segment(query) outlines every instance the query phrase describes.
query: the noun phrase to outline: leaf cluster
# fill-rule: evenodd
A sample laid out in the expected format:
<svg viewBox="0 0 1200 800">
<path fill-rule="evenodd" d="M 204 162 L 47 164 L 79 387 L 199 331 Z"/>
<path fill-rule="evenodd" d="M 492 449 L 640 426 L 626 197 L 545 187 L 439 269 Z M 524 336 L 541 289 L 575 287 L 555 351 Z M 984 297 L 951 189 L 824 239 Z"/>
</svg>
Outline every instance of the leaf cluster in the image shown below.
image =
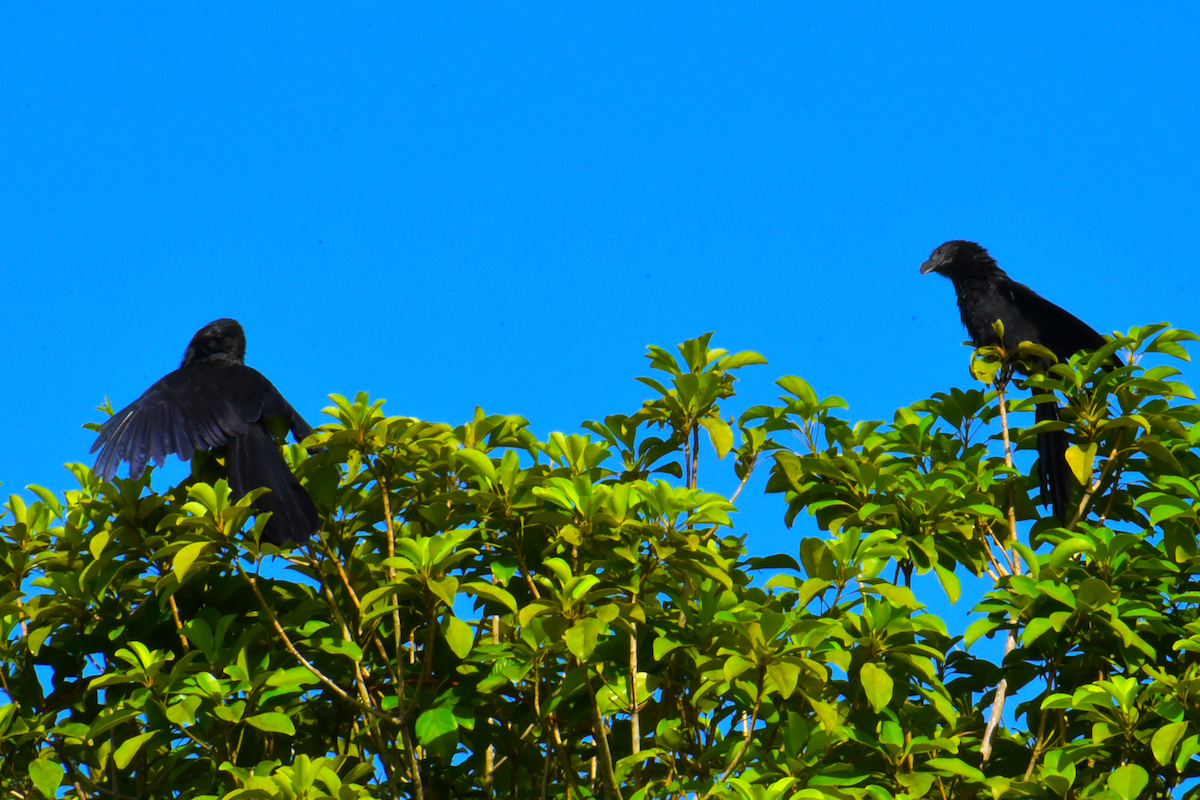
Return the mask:
<svg viewBox="0 0 1200 800">
<path fill-rule="evenodd" d="M 1018 454 L 1033 447 L 1037 429 L 998 428 L 1003 389 L 952 389 L 897 411 L 892 423 L 845 421 L 840 398 L 822 398 L 800 377 L 781 378 L 782 399 L 727 417 L 737 369 L 766 362 L 760 354 L 709 348 L 710 333 L 668 350 L 649 347 L 653 396 L 638 411 L 539 439 L 521 416 L 478 413 L 458 427 L 385 414 L 380 399 L 332 397 L 328 424 L 287 454 L 324 517 L 313 545 L 284 552 L 261 542 L 254 493 L 234 503 L 226 483 L 189 480 L 161 494 L 150 490 L 150 477 L 103 482 L 82 465 L 69 466 L 80 487 L 60 496 L 35 486 L 36 502 L 11 495 L 0 531 L 0 786 L 14 796 L 245 798 L 472 797 L 1166 797 L 1197 776 L 1200 730 L 1197 528 L 1200 524 L 1199 412 L 1171 366 L 1140 367 L 1141 358 L 1184 357 L 1188 333 L 1150 325 L 1027 381 L 1061 398 L 1078 501 L 1071 521 L 1041 518 L 1029 497 L 1037 482 L 1004 456 L 1006 435 Z M 733 531 L 734 500 L 699 488 L 700 429 L 746 487 L 761 462 L 789 526 L 804 513 L 822 534 L 802 537 L 798 556 L 752 557 Z M 917 596 L 932 589 L 955 601 L 965 580 L 988 582 L 976 621 L 957 634 Z M 1015 727 L 1000 726 L 989 758 L 987 714 L 1001 682 L 1019 695 Z M 1014 636 L 1015 648 L 998 664 L 963 648 L 996 634 Z M 979 352 L 989 382 L 1038 353 Z M 1120 346 L 1135 357 L 1115 370 L 1104 359 Z"/>
</svg>

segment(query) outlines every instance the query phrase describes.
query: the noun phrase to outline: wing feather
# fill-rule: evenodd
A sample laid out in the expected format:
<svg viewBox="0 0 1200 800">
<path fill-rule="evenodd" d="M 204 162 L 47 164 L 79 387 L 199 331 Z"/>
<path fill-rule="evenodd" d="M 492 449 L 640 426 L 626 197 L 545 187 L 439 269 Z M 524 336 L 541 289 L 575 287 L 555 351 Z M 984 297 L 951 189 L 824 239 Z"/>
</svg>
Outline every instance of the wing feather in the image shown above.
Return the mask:
<svg viewBox="0 0 1200 800">
<path fill-rule="evenodd" d="M 1106 344 L 1103 336 L 1071 313 L 1042 297 L 1025 285 L 1010 281 L 1006 286 L 1012 303 L 1019 317 L 1029 322 L 1036 330 L 1037 338 L 1029 338 L 1053 351 L 1060 361 L 1065 361 L 1081 350 L 1095 350 Z"/>
</svg>

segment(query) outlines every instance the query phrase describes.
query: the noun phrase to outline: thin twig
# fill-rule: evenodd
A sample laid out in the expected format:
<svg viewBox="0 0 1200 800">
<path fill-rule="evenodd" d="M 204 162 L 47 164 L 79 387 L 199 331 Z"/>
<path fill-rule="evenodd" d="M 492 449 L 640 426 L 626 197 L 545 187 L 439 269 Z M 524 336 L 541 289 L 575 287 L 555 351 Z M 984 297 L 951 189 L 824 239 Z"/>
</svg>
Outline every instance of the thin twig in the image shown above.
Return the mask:
<svg viewBox="0 0 1200 800">
<path fill-rule="evenodd" d="M 1001 719 L 1006 698 L 1007 678 L 1002 678 L 998 683 L 989 719 L 985 729 L 980 748 L 982 763 L 986 763 L 990 757 L 992 739 Z M 1006 464 L 1011 471 L 1013 465 L 1011 442 L 1007 419 L 1006 400 L 1004 389 L 1008 379 L 1007 369 L 997 381 L 996 385 L 1001 421 Z M 1009 477 L 1008 492 L 1007 515 L 1009 524 L 1010 542 L 1014 542 L 1018 539 L 1015 519 L 1013 478 Z M 1013 626 L 1008 630 L 1005 646 L 1005 658 L 1016 648 L 1017 621 L 1013 620 Z M 1020 557 L 1014 551 L 1010 560 L 1014 576 L 1021 571 Z"/>
<path fill-rule="evenodd" d="M 748 730 L 735 757 L 718 780 L 706 793 L 702 800 L 707 800 L 712 794 L 714 790 L 728 778 L 739 765 L 748 750 L 761 707 L 763 692 L 763 676 L 760 672 L 758 683 L 758 690 L 755 704 L 752 711 Z"/>
<path fill-rule="evenodd" d="M 683 436 L 683 441 L 685 453 L 684 466 L 685 476 L 685 488 L 689 489 L 694 488 L 691 476 L 691 467 L 692 461 L 690 440 L 686 431 Z"/>
<path fill-rule="evenodd" d="M 173 620 L 175 624 L 178 637 L 180 641 L 184 652 L 186 653 L 191 649 L 185 637 L 182 632 L 183 627 L 177 604 L 173 594 L 168 597 L 168 601 L 172 614 Z"/>
<path fill-rule="evenodd" d="M 991 756 L 991 740 L 1002 716 L 1007 686 L 1007 679 L 1003 677 L 997 684 L 996 693 L 991 712 L 980 747 L 981 759 L 982 763 L 986 763 Z M 1016 628 L 1010 628 L 1005 643 L 1005 659 L 1016 647 Z"/>
<path fill-rule="evenodd" d="M 1025 781 L 1029 780 L 1035 768 L 1038 759 L 1045 745 L 1044 738 L 1044 734 L 1047 714 L 1045 709 L 1041 709 L 1038 732 L 1028 766 L 1024 776 Z"/>
<path fill-rule="evenodd" d="M 234 563 L 240 575 L 247 581 L 276 632 L 280 637 L 286 649 L 315 677 L 323 684 L 344 700 L 363 712 L 400 726 L 401 721 L 370 706 L 361 703 L 351 696 L 337 684 L 321 672 L 299 653 L 267 604 L 255 579 L 244 571 L 236 559 Z"/>
<path fill-rule="evenodd" d="M 376 473 L 376 478 L 381 490 L 387 536 L 389 560 L 395 557 L 395 539 L 392 515 L 390 509 L 390 490 L 386 479 L 381 479 Z M 401 687 L 403 684 L 403 661 L 399 656 L 402 637 L 401 625 L 398 608 L 393 608 L 392 612 L 394 631 L 394 644 L 396 656 L 396 661 L 400 668 L 400 675 Z M 395 567 L 389 565 L 387 571 L 389 582 L 395 583 L 396 579 Z"/>
<path fill-rule="evenodd" d="M 1003 542 L 990 527 L 986 529 L 984 544 L 985 544 L 985 551 L 992 562 L 1001 573 L 1005 575 L 1010 575 L 1015 574 L 1015 565 L 1013 560 Z M 1008 566 L 1006 567 L 996 560 L 991 548 L 991 545 L 986 541 L 989 536 L 995 543 Z"/>
<path fill-rule="evenodd" d="M 398 607 L 392 609 L 395 655 L 394 662 L 398 671 L 391 673 L 396 682 L 397 706 L 402 716 L 402 738 L 418 800 L 423 797 L 423 786 L 415 749 L 404 721 L 409 716 L 404 701 L 405 674 L 404 661 L 400 656 L 402 632 Z M 395 557 L 395 543 L 394 524 L 390 508 L 390 489 L 386 478 L 380 478 L 378 471 L 378 459 L 374 467 L 376 481 L 380 488 L 387 538 L 389 560 Z M 389 582 L 394 584 L 396 580 L 395 568 L 389 564 L 387 571 Z M 379 637 L 374 636 L 380 651 L 384 649 Z M 390 660 L 385 658 L 385 663 L 389 663 L 389 672 L 391 664 Z M 414 701 L 419 690 L 414 689 Z"/>
<path fill-rule="evenodd" d="M 1116 442 L 1110 452 L 1109 457 L 1099 476 L 1085 487 L 1085 491 L 1067 528 L 1072 531 L 1078 523 L 1082 519 L 1094 496 L 1102 487 L 1109 472 L 1112 468 L 1115 460 L 1119 453 L 1122 433 L 1118 432 Z"/>
<path fill-rule="evenodd" d="M 692 432 L 693 436 L 692 449 L 691 476 L 691 484 L 689 488 L 696 489 L 698 482 L 699 437 L 699 426 L 694 426 Z"/>
<path fill-rule="evenodd" d="M 758 457 L 756 455 L 754 460 L 750 463 L 746 473 L 739 485 L 731 496 L 730 501 L 731 504 L 735 502 L 739 494 L 743 490 L 754 471 L 758 463 Z"/>
<path fill-rule="evenodd" d="M 641 748 L 640 733 L 640 718 L 639 701 L 637 687 L 638 678 L 637 623 L 631 623 L 629 659 L 629 685 L 630 707 L 631 741 L 631 752 L 635 755 L 639 753 Z M 637 785 L 638 771 L 635 767 L 634 784 Z"/>
</svg>

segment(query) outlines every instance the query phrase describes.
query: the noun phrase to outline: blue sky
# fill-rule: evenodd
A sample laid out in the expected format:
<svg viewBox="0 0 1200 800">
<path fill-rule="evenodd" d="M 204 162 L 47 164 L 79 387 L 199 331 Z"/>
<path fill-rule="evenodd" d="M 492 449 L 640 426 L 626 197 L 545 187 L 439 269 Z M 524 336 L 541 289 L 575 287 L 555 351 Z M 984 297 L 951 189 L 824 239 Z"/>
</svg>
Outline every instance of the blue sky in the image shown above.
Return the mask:
<svg viewBox="0 0 1200 800">
<path fill-rule="evenodd" d="M 981 241 L 1010 274 L 1105 332 L 1163 320 L 1197 329 L 1195 245 L 1200 97 L 1200 11 L 1183 5 L 929 4 L 525 4 L 299 3 L 221 4 L 8 4 L 0 13 L 0 229 L 5 289 L 0 331 L 3 496 L 34 482 L 58 490 L 74 486 L 62 463 L 87 460 L 94 435 L 80 428 L 106 396 L 119 408 L 177 365 L 191 334 L 215 317 L 236 316 L 248 331 L 248 357 L 314 425 L 331 392 L 386 397 L 388 412 L 456 423 L 483 409 L 527 416 L 540 436 L 615 412 L 631 413 L 647 398 L 645 344 L 672 345 L 712 329 L 714 346 L 762 351 L 771 365 L 746 369 L 733 410 L 775 399 L 774 378 L 791 373 L 849 401 L 851 418 L 890 418 L 894 408 L 971 380 L 950 282 L 916 271 L 933 247 L 951 237 Z M 738 527 L 754 553 L 795 552 L 802 529 L 786 530 L 780 497 L 761 498 L 765 469 L 742 496 Z M 700 482 L 723 492 L 735 486 L 731 467 L 707 458 Z"/>
</svg>

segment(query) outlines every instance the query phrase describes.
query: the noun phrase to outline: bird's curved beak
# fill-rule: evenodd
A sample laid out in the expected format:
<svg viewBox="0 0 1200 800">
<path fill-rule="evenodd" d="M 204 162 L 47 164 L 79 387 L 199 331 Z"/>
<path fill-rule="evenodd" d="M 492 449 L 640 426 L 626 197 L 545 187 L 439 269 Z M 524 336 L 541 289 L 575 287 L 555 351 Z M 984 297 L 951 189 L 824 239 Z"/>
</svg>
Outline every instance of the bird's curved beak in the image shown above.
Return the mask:
<svg viewBox="0 0 1200 800">
<path fill-rule="evenodd" d="M 921 265 L 920 270 L 920 274 L 926 274 L 936 269 L 938 265 L 931 259 L 926 261 Z"/>
</svg>

